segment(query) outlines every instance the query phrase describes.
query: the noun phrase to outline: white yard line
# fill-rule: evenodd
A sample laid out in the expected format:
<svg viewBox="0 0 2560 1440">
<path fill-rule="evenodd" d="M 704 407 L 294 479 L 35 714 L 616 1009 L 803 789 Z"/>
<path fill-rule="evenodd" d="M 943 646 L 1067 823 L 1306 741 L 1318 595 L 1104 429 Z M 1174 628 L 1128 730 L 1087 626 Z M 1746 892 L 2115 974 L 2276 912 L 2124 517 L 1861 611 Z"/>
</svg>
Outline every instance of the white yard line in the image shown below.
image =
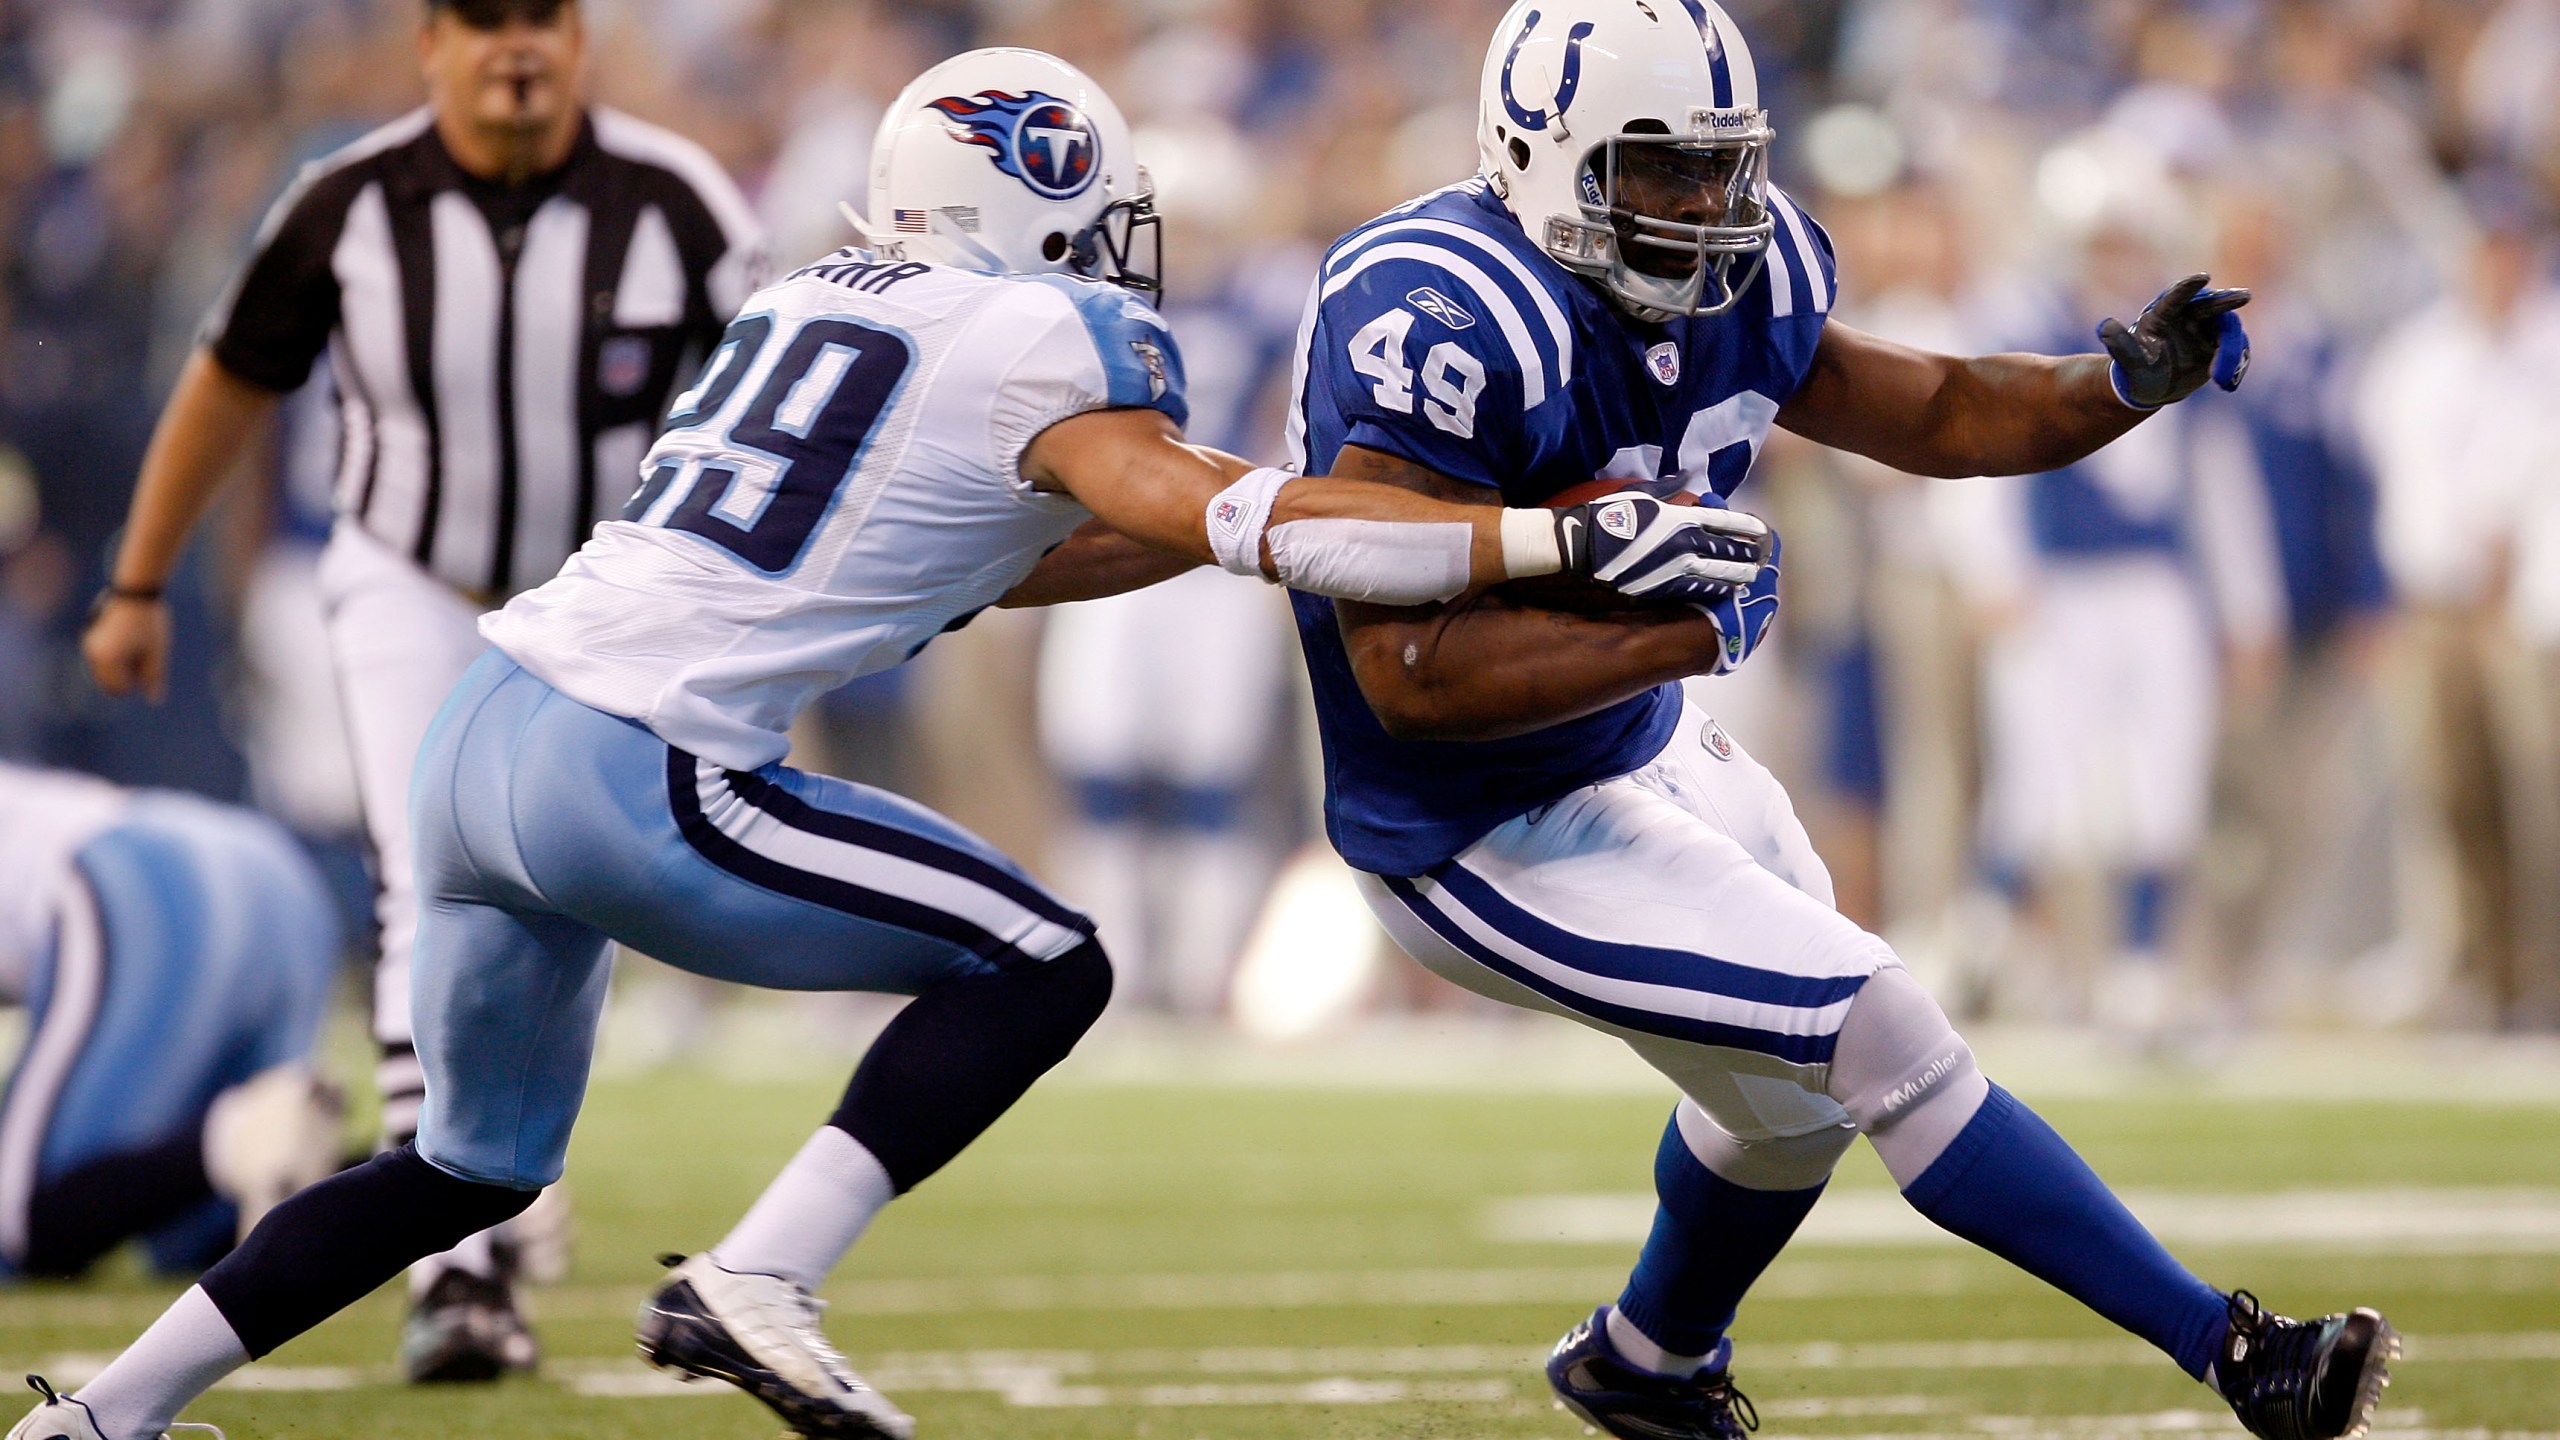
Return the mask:
<svg viewBox="0 0 2560 1440">
<path fill-rule="evenodd" d="M 2560 1254 L 2560 1190 L 2531 1189 L 2380 1187 L 2225 1194 L 2129 1189 L 2121 1197 L 2149 1228 L 2170 1244 L 2284 1249 L 2313 1248 L 2399 1254 Z M 1640 1244 L 1650 1227 L 1655 1205 L 1650 1193 L 1528 1195 L 1493 1201 L 1484 1208 L 1480 1231 L 1491 1240 L 1524 1243 Z M 1809 1247 L 1961 1246 L 1963 1242 L 1927 1221 L 1890 1190 L 1856 1189 L 1826 1194 L 1791 1244 Z"/>
</svg>

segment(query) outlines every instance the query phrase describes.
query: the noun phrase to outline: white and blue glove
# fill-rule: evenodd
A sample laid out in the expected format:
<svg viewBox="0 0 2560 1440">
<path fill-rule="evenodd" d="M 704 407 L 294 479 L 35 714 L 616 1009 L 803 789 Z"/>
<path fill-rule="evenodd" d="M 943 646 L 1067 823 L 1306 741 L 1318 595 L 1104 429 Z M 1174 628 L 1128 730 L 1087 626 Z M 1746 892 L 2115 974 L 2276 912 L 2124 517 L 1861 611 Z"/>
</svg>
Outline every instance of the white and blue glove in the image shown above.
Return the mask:
<svg viewBox="0 0 2560 1440">
<path fill-rule="evenodd" d="M 2210 380 L 2226 392 L 2236 390 L 2248 371 L 2250 342 L 2237 311 L 2252 299 L 2247 289 L 2208 289 L 2209 275 L 2192 274 L 2160 293 L 2130 327 L 2112 317 L 2101 323 L 2096 334 L 2112 359 L 2111 378 L 2117 396 L 2130 407 L 2149 411 L 2184 399 Z"/>
<path fill-rule="evenodd" d="M 1756 517 L 1724 508 L 1722 501 L 1710 495 L 1696 505 L 1676 505 L 1637 491 L 1611 494 L 1556 513 L 1556 534 L 1566 573 L 1584 575 L 1627 596 L 1706 603 L 1755 580 L 1771 537 L 1767 525 Z"/>
<path fill-rule="evenodd" d="M 1758 647 L 1779 609 L 1780 543 L 1775 533 L 1768 534 L 1766 558 L 1757 576 L 1748 584 L 1733 589 L 1717 600 L 1697 602 L 1695 607 L 1715 621 L 1723 642 L 1715 667 L 1708 674 L 1725 675 L 1742 665 Z"/>
</svg>

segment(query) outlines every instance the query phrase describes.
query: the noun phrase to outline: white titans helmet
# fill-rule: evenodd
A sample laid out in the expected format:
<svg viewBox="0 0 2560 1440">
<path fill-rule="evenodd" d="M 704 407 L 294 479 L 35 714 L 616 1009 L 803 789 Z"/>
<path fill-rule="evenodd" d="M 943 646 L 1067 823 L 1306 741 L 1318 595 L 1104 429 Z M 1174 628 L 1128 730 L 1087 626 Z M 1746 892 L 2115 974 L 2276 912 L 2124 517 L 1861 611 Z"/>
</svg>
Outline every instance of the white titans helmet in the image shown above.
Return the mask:
<svg viewBox="0 0 2560 1440">
<path fill-rule="evenodd" d="M 1565 267 L 1594 280 L 1622 309 L 1639 318 L 1659 321 L 1729 311 L 1763 263 L 1774 230 L 1765 192 L 1770 127 L 1759 100 L 1756 70 L 1740 29 L 1714 0 L 1519 0 L 1496 28 L 1480 81 L 1478 137 L 1484 173 L 1538 245 Z"/>
<path fill-rule="evenodd" d="M 1000 273 L 1064 273 L 1111 281 L 1150 296 L 1160 288 L 1160 232 L 1149 179 L 1136 160 L 1129 127 L 1116 105 L 1087 75 L 1051 54 L 1023 48 L 988 48 L 957 55 L 924 71 L 892 102 L 874 141 L 868 219 L 853 217 L 876 249 L 889 256 Z"/>
</svg>

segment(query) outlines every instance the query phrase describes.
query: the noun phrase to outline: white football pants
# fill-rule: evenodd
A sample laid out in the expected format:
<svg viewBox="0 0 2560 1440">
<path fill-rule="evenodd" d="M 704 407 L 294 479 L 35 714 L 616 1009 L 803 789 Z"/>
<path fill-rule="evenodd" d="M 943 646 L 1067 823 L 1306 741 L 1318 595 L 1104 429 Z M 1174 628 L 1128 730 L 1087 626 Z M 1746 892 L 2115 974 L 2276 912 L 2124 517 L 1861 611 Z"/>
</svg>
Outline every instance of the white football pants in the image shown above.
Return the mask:
<svg viewBox="0 0 2560 1440">
<path fill-rule="evenodd" d="M 1901 968 L 1891 949 L 1832 909 L 1830 879 L 1780 784 L 1691 699 L 1666 751 L 1637 772 L 1579 790 L 1503 825 L 1422 878 L 1362 876 L 1362 888 L 1379 919 L 1408 953 L 1453 982 L 1506 1003 L 1558 1013 L 1620 1038 L 1679 1087 L 1730 1138 L 1746 1143 L 1816 1136 L 1857 1122 L 1833 1092 L 1833 1056 L 1852 1003 L 1876 974 Z M 1954 1041 L 1932 1006 L 1927 1029 Z"/>
</svg>

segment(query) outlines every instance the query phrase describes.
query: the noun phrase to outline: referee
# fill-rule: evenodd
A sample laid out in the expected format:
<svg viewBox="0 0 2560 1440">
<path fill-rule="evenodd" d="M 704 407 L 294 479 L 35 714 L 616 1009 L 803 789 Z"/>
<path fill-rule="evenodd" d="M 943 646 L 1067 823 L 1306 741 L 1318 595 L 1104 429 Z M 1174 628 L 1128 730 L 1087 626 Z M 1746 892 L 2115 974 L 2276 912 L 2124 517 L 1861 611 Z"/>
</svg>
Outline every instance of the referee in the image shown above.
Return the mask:
<svg viewBox="0 0 2560 1440">
<path fill-rule="evenodd" d="M 343 425 L 336 522 L 319 571 L 330 643 L 378 869 L 380 948 L 374 999 L 387 1144 L 413 1137 L 424 1086 L 411 1042 L 408 971 L 417 914 L 405 799 L 414 756 L 447 691 L 483 649 L 476 620 L 490 606 L 551 576 L 599 518 L 618 514 L 679 377 L 711 350 L 730 316 L 763 278 L 763 242 L 747 205 L 714 160 L 688 140 L 583 101 L 584 26 L 575 0 L 429 0 L 418 41 L 428 105 L 308 167 L 265 219 L 252 255 L 183 371 L 144 460 L 121 548 L 83 645 L 90 672 L 107 693 L 162 695 L 171 637 L 162 591 L 223 475 L 263 434 L 279 402 L 327 356 Z M 414 1268 L 401 1360 L 413 1381 L 486 1379 L 534 1364 L 537 1350 L 513 1303 L 514 1241 L 495 1230 Z"/>
</svg>

